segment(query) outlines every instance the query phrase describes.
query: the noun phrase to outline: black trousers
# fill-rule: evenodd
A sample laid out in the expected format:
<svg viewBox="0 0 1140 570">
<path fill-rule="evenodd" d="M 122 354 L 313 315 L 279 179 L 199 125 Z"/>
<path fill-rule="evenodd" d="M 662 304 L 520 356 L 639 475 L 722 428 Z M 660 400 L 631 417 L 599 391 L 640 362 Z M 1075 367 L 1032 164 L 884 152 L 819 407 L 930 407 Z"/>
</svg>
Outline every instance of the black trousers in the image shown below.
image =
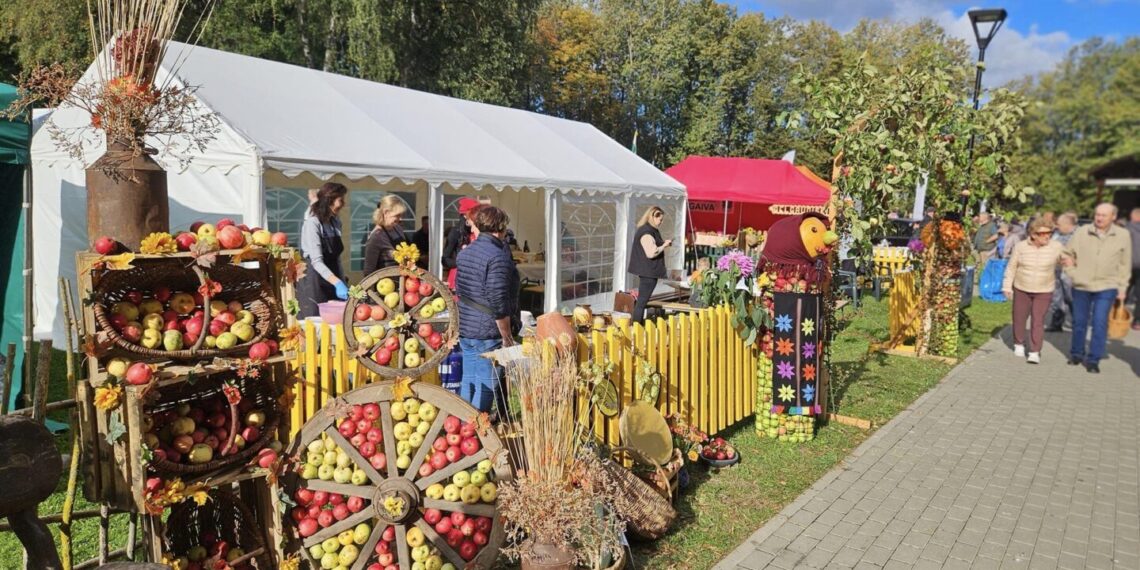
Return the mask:
<svg viewBox="0 0 1140 570">
<path fill-rule="evenodd" d="M 639 285 L 638 290 L 639 292 L 631 318 L 632 322 L 643 322 L 645 310 L 658 281 L 656 278 L 639 277 Z"/>
</svg>

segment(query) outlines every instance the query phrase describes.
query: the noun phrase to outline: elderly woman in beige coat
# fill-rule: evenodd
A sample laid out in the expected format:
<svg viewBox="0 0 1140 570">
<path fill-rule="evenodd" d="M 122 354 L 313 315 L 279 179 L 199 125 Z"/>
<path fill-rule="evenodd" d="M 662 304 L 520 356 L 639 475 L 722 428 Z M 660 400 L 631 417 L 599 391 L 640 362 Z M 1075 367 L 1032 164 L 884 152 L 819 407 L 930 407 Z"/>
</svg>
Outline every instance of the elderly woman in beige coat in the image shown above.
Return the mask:
<svg viewBox="0 0 1140 570">
<path fill-rule="evenodd" d="M 1050 304 L 1055 284 L 1055 269 L 1061 259 L 1063 246 L 1052 238 L 1054 228 L 1052 222 L 1039 217 L 1029 226 L 1029 237 L 1013 246 L 1004 277 L 1002 289 L 1007 298 L 1013 297 L 1013 330 L 1015 355 L 1026 358 L 1029 363 L 1039 363 L 1045 325 L 1044 316 Z M 1029 320 L 1029 344 L 1027 352 L 1025 341 L 1027 320 Z"/>
</svg>

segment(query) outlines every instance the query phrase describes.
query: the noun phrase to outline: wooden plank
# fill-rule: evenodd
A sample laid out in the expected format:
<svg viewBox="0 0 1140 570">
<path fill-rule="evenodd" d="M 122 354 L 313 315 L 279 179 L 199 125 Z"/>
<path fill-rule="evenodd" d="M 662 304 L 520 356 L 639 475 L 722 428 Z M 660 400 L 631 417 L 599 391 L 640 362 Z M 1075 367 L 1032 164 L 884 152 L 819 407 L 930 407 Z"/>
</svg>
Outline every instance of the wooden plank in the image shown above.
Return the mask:
<svg viewBox="0 0 1140 570">
<path fill-rule="evenodd" d="M 708 433 L 707 399 L 708 393 L 707 374 L 709 361 L 705 331 L 707 324 L 707 311 L 701 311 L 694 321 L 694 340 L 693 345 L 695 349 L 692 364 L 694 387 L 692 394 L 695 407 L 696 425 L 703 431 Z"/>
<path fill-rule="evenodd" d="M 681 413 L 681 398 L 680 385 L 681 377 L 680 360 L 681 346 L 679 339 L 678 319 L 674 314 L 668 318 L 667 331 L 668 335 L 669 373 L 667 380 L 669 388 L 669 413 Z"/>
<path fill-rule="evenodd" d="M 369 479 L 374 485 L 378 485 L 382 483 L 384 478 L 371 464 L 369 460 L 363 457 L 358 450 L 347 441 L 339 432 L 335 426 L 331 425 L 323 432 L 328 436 L 350 457 L 356 466 L 365 472 Z"/>
<path fill-rule="evenodd" d="M 677 351 L 679 355 L 678 384 L 679 388 L 678 403 L 680 413 L 687 423 L 694 424 L 690 360 L 693 345 L 690 326 L 691 316 L 686 314 L 678 317 L 678 325 L 677 346 L 682 347 Z"/>
<path fill-rule="evenodd" d="M 315 491 L 324 491 L 330 493 L 335 493 L 347 496 L 356 496 L 371 500 L 376 492 L 376 487 L 369 485 L 354 485 L 350 483 L 338 483 L 334 481 L 328 481 L 317 479 L 310 479 L 305 482 L 304 486 L 309 489 Z"/>
<path fill-rule="evenodd" d="M 139 454 L 142 447 L 142 441 L 143 431 L 141 427 L 143 410 L 143 402 L 137 398 L 138 388 L 129 385 L 125 391 L 131 394 L 125 400 L 126 405 L 121 408 L 124 415 L 124 422 L 127 431 L 124 451 L 127 456 L 130 478 L 129 480 L 137 512 L 145 512 L 145 500 L 143 493 L 145 488 L 146 468 Z"/>
<path fill-rule="evenodd" d="M 444 413 L 440 410 L 437 414 L 428 431 L 424 436 L 424 440 L 416 451 L 406 472 L 413 475 L 409 479 L 416 476 L 420 467 L 427 455 L 428 451 L 432 450 L 432 444 L 441 431 L 448 414 Z"/>
<path fill-rule="evenodd" d="M 409 549 L 406 538 L 407 529 L 405 525 L 394 525 L 397 547 L 397 557 L 399 561 L 399 567 L 402 569 L 410 569 L 412 564 Z"/>
<path fill-rule="evenodd" d="M 332 331 L 327 323 L 322 322 L 320 326 L 320 333 L 319 337 L 320 347 L 317 364 L 319 376 L 319 407 L 324 408 L 332 394 L 334 387 L 332 381 L 332 375 L 333 360 L 331 352 L 331 343 Z"/>
<path fill-rule="evenodd" d="M 415 525 L 421 529 L 427 540 L 437 548 L 446 560 L 450 562 L 457 568 L 466 568 L 466 562 L 460 557 L 458 553 L 447 544 L 445 539 L 436 532 L 433 527 L 421 518 L 416 520 Z"/>
<path fill-rule="evenodd" d="M 607 346 L 610 361 L 616 365 L 611 378 L 618 395 L 618 413 L 611 417 L 607 417 L 604 423 L 605 442 L 612 447 L 620 445 L 620 438 L 618 432 L 618 422 L 621 410 L 623 406 L 620 395 L 621 395 L 622 376 L 620 367 L 622 362 L 623 346 L 621 340 L 625 338 L 623 333 L 616 328 L 612 327 L 606 331 L 607 341 Z"/>
<path fill-rule="evenodd" d="M 424 490 L 428 487 L 433 484 L 447 479 L 459 471 L 467 469 L 476 465 L 481 461 L 489 458 L 486 448 L 483 448 L 473 455 L 465 457 L 456 462 L 450 464 L 443 469 L 439 470 L 428 476 L 417 479 L 414 484 L 420 489 Z"/>
<path fill-rule="evenodd" d="M 492 518 L 496 517 L 496 507 L 492 504 L 480 503 L 470 504 L 462 502 L 454 502 L 435 499 L 425 498 L 422 505 L 426 508 L 433 508 L 448 512 L 461 512 L 468 515 L 480 516 Z"/>
<path fill-rule="evenodd" d="M 341 532 L 352 529 L 359 523 L 370 521 L 375 513 L 372 509 L 367 508 L 356 513 L 352 514 L 346 518 L 318 531 L 318 532 L 304 539 L 302 545 L 307 549 L 314 545 L 319 544 L 325 540 L 334 537 Z"/>
<path fill-rule="evenodd" d="M 305 407 L 301 423 L 307 422 L 321 407 L 318 402 L 317 367 L 317 354 L 316 329 L 310 321 L 304 321 L 305 355 L 304 375 L 305 395 Z"/>
<path fill-rule="evenodd" d="M 338 396 L 344 394 L 350 390 L 347 374 L 348 362 L 350 360 L 347 348 L 347 342 L 345 338 L 345 328 L 341 325 L 335 325 L 333 328 L 336 341 L 335 344 L 337 348 L 335 356 L 335 361 L 334 372 L 336 384 L 335 385 L 335 395 Z"/>
<path fill-rule="evenodd" d="M 656 368 L 657 364 L 657 339 L 659 331 L 657 325 L 656 319 L 648 319 L 645 324 L 645 331 L 644 344 L 640 347 L 644 362 L 648 363 L 649 366 Z M 644 389 L 639 389 L 637 396 L 639 398 L 644 398 Z M 657 401 L 651 403 L 658 408 L 661 399 L 659 393 Z"/>
</svg>

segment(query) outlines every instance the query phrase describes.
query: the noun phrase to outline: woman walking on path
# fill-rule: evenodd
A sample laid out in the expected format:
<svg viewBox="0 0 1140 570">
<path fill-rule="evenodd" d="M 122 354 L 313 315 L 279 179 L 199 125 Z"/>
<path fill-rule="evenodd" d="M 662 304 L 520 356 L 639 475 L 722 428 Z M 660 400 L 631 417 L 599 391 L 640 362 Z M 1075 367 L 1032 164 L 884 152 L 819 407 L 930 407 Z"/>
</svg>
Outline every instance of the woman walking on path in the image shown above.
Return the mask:
<svg viewBox="0 0 1140 570">
<path fill-rule="evenodd" d="M 638 297 L 631 317 L 633 322 L 643 322 L 644 312 L 659 279 L 667 277 L 664 256 L 665 250 L 672 245 L 672 240 L 663 239 L 659 230 L 664 217 L 664 210 L 657 206 L 651 206 L 642 216 L 637 223 L 637 229 L 634 235 L 628 270 L 632 274 L 639 276 Z"/>
<path fill-rule="evenodd" d="M 1059 242 L 1051 239 L 1054 229 L 1052 222 L 1039 217 L 1030 226 L 1028 239 L 1016 243 L 1012 249 L 1002 286 L 1003 293 L 1013 299 L 1013 322 L 1014 352 L 1016 356 L 1027 357 L 1029 363 L 1039 363 L 1045 325 L 1044 318 L 1051 301 L 1055 283 L 1055 270 L 1061 258 L 1063 247 Z M 1029 346 L 1027 355 L 1025 341 L 1027 318 L 1029 322 Z"/>
</svg>

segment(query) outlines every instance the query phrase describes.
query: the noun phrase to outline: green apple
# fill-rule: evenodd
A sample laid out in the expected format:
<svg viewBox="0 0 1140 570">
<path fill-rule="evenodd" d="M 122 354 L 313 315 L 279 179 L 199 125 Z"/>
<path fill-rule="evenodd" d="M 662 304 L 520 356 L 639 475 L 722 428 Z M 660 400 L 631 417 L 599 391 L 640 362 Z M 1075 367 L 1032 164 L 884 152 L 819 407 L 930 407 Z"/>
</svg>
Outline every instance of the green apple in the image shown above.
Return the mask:
<svg viewBox="0 0 1140 570">
<path fill-rule="evenodd" d="M 217 348 L 217 337 L 210 335 L 205 337 L 204 343 L 207 348 Z"/>
<path fill-rule="evenodd" d="M 379 340 L 385 337 L 385 329 L 380 325 L 371 325 L 367 330 L 368 335 L 375 340 Z"/>
<path fill-rule="evenodd" d="M 230 330 L 235 336 L 243 342 L 251 340 L 255 336 L 255 331 L 249 323 L 239 321 L 230 326 Z"/>
<path fill-rule="evenodd" d="M 444 486 L 440 483 L 436 483 L 431 485 L 425 490 L 425 494 L 429 497 L 433 499 L 439 499 L 443 497 L 444 493 Z"/>
<path fill-rule="evenodd" d="M 403 345 L 405 352 L 410 353 L 418 352 L 420 347 L 419 342 L 415 337 L 409 337 L 404 341 Z M 418 402 L 412 399 L 404 400 L 405 408 L 407 408 L 409 402 L 415 402 L 415 408 L 418 409 Z M 410 414 L 415 410 L 409 410 Z"/>
<path fill-rule="evenodd" d="M 318 467 L 318 479 L 327 481 L 332 480 L 335 471 L 335 467 L 333 465 L 325 464 Z"/>
<path fill-rule="evenodd" d="M 182 335 L 179 331 L 173 330 L 169 330 L 164 333 L 163 338 L 163 346 L 168 351 L 172 351 L 181 350 L 183 347 Z"/>
<path fill-rule="evenodd" d="M 425 570 L 441 570 L 442 566 L 442 558 L 437 555 L 432 555 L 427 558 L 424 562 Z"/>
<path fill-rule="evenodd" d="M 469 485 L 471 481 L 469 472 L 460 470 L 455 474 L 452 479 L 453 483 L 457 486 L 461 488 Z"/>
<path fill-rule="evenodd" d="M 203 560 L 207 557 L 207 552 L 204 546 L 198 545 L 190 548 L 187 552 L 187 559 L 193 562 L 198 562 Z"/>
<path fill-rule="evenodd" d="M 408 440 L 412 432 L 412 428 L 408 422 L 401 421 L 395 424 L 393 428 L 393 433 L 396 439 L 400 441 Z"/>
<path fill-rule="evenodd" d="M 395 283 L 392 279 L 388 278 L 384 278 L 379 281 L 376 286 L 377 291 L 382 295 L 386 295 L 395 291 L 396 288 Z"/>
<path fill-rule="evenodd" d="M 418 399 L 412 398 L 407 398 L 402 403 L 404 409 L 409 415 L 418 413 L 421 405 L 421 403 Z M 405 345 L 410 343 L 407 341 L 412 341 L 413 346 L 418 347 L 414 338 L 411 338 L 405 341 Z"/>
<path fill-rule="evenodd" d="M 107 365 L 107 372 L 112 376 L 119 378 L 123 378 L 131 363 L 128 359 L 117 357 L 110 360 Z"/>
<path fill-rule="evenodd" d="M 482 501 L 486 503 L 490 503 L 494 502 L 497 496 L 497 486 L 492 482 L 487 482 L 480 489 L 480 496 Z"/>
<path fill-rule="evenodd" d="M 337 555 L 333 552 L 326 552 L 324 556 L 320 559 L 320 563 L 322 570 L 334 570 L 334 569 L 338 563 Z"/>
<path fill-rule="evenodd" d="M 426 436 L 432 425 L 425 421 L 420 421 L 416 427 L 416 433 L 422 436 Z"/>
<path fill-rule="evenodd" d="M 411 462 L 411 455 L 403 454 L 398 456 L 396 463 L 397 468 L 401 470 L 406 470 L 410 466 Z"/>
<path fill-rule="evenodd" d="M 481 486 L 487 482 L 487 474 L 478 470 L 476 470 L 470 473 L 470 484 L 473 486 Z"/>
<path fill-rule="evenodd" d="M 354 533 L 355 532 L 351 529 L 340 532 L 337 536 L 337 540 L 341 547 L 346 546 L 353 544 Z"/>
<path fill-rule="evenodd" d="M 485 474 L 489 474 L 493 470 L 493 466 L 492 462 L 488 459 L 484 459 L 477 464 L 477 470 Z"/>
<path fill-rule="evenodd" d="M 403 406 L 400 402 L 393 402 L 391 406 L 390 411 L 393 420 L 399 421 L 406 420 L 407 414 Z"/>
<path fill-rule="evenodd" d="M 255 317 L 251 311 L 242 309 L 236 313 L 237 322 L 241 322 L 252 325 L 255 321 Z"/>
<path fill-rule="evenodd" d="M 365 523 L 359 523 L 353 530 L 353 542 L 357 545 L 362 545 L 368 541 L 371 531 L 369 524 Z"/>
<path fill-rule="evenodd" d="M 425 319 L 429 319 L 433 317 L 435 313 L 434 308 L 429 304 L 422 306 L 420 313 L 420 317 Z"/>
<path fill-rule="evenodd" d="M 421 419 L 427 422 L 430 422 L 434 420 L 438 414 L 438 409 L 430 403 L 425 402 L 420 405 L 418 412 Z"/>
<path fill-rule="evenodd" d="M 142 333 L 141 342 L 142 346 L 153 349 L 158 348 L 163 342 L 163 335 L 159 330 L 153 329 L 145 329 Z"/>
<path fill-rule="evenodd" d="M 409 414 L 406 418 L 406 423 L 408 423 L 410 427 L 414 428 L 418 428 L 418 426 L 422 423 L 419 414 Z"/>
<path fill-rule="evenodd" d="M 171 432 L 173 436 L 190 435 L 196 428 L 194 420 L 188 417 L 179 417 L 172 422 L 171 427 Z"/>
<path fill-rule="evenodd" d="M 361 486 L 366 484 L 369 480 L 367 474 L 361 469 L 354 469 L 351 474 L 350 478 L 350 482 L 354 485 Z"/>
<path fill-rule="evenodd" d="M 305 464 L 302 468 L 300 474 L 301 478 L 307 480 L 311 479 L 318 478 L 319 471 L 317 466 L 312 464 Z"/>
<path fill-rule="evenodd" d="M 405 441 L 397 441 L 397 455 L 410 455 L 414 450 L 411 445 L 409 441 L 403 440 Z"/>
<path fill-rule="evenodd" d="M 450 484 L 444 487 L 443 494 L 443 500 L 450 502 L 455 502 L 460 500 L 460 494 L 461 492 L 460 487 L 454 484 Z"/>
<path fill-rule="evenodd" d="M 335 441 L 328 437 L 324 435 L 323 442 L 325 451 L 332 451 L 334 452 L 339 451 L 339 448 Z"/>
<path fill-rule="evenodd" d="M 213 459 L 213 450 L 208 445 L 201 443 L 193 445 L 188 455 L 188 459 L 191 464 L 201 464 L 209 462 Z"/>
<path fill-rule="evenodd" d="M 404 364 L 406 368 L 416 368 L 422 364 L 422 360 L 418 353 L 414 352 L 410 352 L 405 355 L 404 360 Z"/>
<path fill-rule="evenodd" d="M 474 504 L 479 502 L 480 498 L 480 488 L 473 485 L 469 485 L 461 489 L 461 500 L 467 504 Z"/>
<path fill-rule="evenodd" d="M 309 552 L 312 558 L 319 560 L 324 556 L 325 552 L 321 544 L 316 544 L 310 547 Z"/>
<path fill-rule="evenodd" d="M 392 292 L 388 293 L 384 295 L 383 300 L 384 303 L 388 308 L 393 309 L 397 307 L 401 302 L 401 298 L 398 292 Z"/>
<path fill-rule="evenodd" d="M 142 321 L 142 325 L 145 329 L 162 330 L 165 322 L 161 314 L 156 313 L 152 313 L 145 316 Z"/>
<path fill-rule="evenodd" d="M 142 315 L 160 314 L 164 311 L 163 304 L 155 299 L 149 298 L 142 301 L 139 306 L 139 310 Z"/>
<path fill-rule="evenodd" d="M 408 438 L 408 441 L 413 448 L 419 448 L 423 442 L 425 437 L 417 431 L 410 434 Z"/>
<path fill-rule="evenodd" d="M 349 467 L 338 467 L 334 469 L 333 480 L 338 483 L 349 483 L 352 477 L 353 469 Z"/>
<path fill-rule="evenodd" d="M 357 330 L 353 332 L 357 343 L 366 349 L 371 348 L 375 342 L 375 338 L 366 332 L 361 330 Z"/>
<path fill-rule="evenodd" d="M 430 548 L 426 545 L 421 545 L 412 549 L 411 554 L 412 560 L 418 562 L 422 562 L 426 560 L 430 554 Z"/>
<path fill-rule="evenodd" d="M 139 316 L 139 308 L 135 305 L 127 301 L 122 301 L 113 304 L 111 308 L 112 314 L 122 315 L 128 321 L 136 321 Z"/>
<path fill-rule="evenodd" d="M 307 450 L 311 453 L 319 453 L 323 454 L 324 450 L 324 442 L 320 439 L 315 439 L 307 445 Z"/>
<path fill-rule="evenodd" d="M 359 554 L 359 548 L 351 543 L 342 547 L 338 555 L 338 562 L 343 566 L 351 566 L 356 561 Z"/>
<path fill-rule="evenodd" d="M 226 350 L 232 348 L 238 344 L 239 338 L 232 332 L 223 332 L 216 337 L 216 347 L 219 349 Z"/>
<path fill-rule="evenodd" d="M 436 313 L 443 312 L 446 308 L 446 303 L 443 298 L 437 297 L 430 302 L 432 307 Z"/>
<path fill-rule="evenodd" d="M 457 570 L 457 568 L 451 563 L 443 563 L 439 570 Z"/>
<path fill-rule="evenodd" d="M 306 463 L 315 466 L 319 466 L 323 464 L 324 456 L 323 452 L 308 452 L 306 458 Z"/>
<path fill-rule="evenodd" d="M 324 452 L 322 463 L 328 465 L 336 466 L 337 460 L 338 455 L 336 451 L 331 450 Z"/>
<path fill-rule="evenodd" d="M 347 453 L 342 450 L 338 450 L 336 457 L 336 467 L 345 467 L 349 466 L 352 462 L 351 457 Z"/>
</svg>

